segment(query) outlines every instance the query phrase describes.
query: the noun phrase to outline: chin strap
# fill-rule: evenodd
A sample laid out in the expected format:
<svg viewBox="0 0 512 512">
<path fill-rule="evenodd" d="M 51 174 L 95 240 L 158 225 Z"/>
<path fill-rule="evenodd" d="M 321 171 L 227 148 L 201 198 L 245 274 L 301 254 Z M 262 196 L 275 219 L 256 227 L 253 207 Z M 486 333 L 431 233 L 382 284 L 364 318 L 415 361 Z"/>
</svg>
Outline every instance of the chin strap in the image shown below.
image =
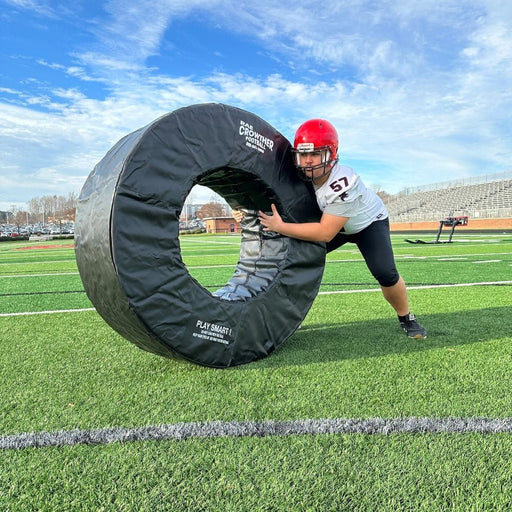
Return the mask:
<svg viewBox="0 0 512 512">
<path fill-rule="evenodd" d="M 296 166 L 299 172 L 299 177 L 304 181 L 311 182 L 326 175 L 327 173 L 331 171 L 336 164 L 338 160 L 336 157 L 336 159 L 327 161 L 310 167 Z M 320 176 L 315 176 L 315 178 L 311 175 L 306 174 L 306 170 L 311 173 L 316 170 L 322 168 L 323 168 L 323 172 Z"/>
</svg>

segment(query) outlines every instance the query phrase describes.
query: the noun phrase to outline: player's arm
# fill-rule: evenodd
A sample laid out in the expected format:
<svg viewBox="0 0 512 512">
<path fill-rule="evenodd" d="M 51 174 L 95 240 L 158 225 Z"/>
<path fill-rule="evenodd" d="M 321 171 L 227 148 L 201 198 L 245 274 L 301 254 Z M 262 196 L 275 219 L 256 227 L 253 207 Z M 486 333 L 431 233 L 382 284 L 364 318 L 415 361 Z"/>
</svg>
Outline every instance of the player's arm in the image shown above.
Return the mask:
<svg viewBox="0 0 512 512">
<path fill-rule="evenodd" d="M 342 217 L 324 213 L 319 222 L 303 223 L 292 223 L 284 222 L 278 212 L 274 204 L 271 205 L 273 215 L 268 215 L 260 211 L 259 216 L 260 223 L 264 226 L 264 231 L 272 231 L 294 238 L 307 241 L 328 242 L 343 228 L 348 219 L 347 217 Z"/>
</svg>

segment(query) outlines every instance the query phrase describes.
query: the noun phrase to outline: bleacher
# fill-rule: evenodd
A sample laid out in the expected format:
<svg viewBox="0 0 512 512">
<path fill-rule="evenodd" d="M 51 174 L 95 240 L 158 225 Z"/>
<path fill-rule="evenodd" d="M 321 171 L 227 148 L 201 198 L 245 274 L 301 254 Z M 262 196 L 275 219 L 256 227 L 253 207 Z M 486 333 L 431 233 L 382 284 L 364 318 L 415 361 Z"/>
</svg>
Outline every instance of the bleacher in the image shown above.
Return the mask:
<svg viewBox="0 0 512 512">
<path fill-rule="evenodd" d="M 392 222 L 415 222 L 439 220 L 447 215 L 466 215 L 471 218 L 512 218 L 512 172 L 441 183 L 429 186 L 406 189 L 398 194 L 387 197 L 385 201 Z"/>
</svg>

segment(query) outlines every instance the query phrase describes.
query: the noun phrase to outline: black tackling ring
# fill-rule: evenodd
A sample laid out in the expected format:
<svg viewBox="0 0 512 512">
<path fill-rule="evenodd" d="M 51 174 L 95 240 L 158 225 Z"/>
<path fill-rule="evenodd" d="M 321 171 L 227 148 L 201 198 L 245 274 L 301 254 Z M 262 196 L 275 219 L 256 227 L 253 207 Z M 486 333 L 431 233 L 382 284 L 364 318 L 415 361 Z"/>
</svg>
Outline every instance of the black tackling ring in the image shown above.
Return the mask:
<svg viewBox="0 0 512 512">
<path fill-rule="evenodd" d="M 179 109 L 122 138 L 93 169 L 80 194 L 77 211 L 75 246 L 78 267 L 87 294 L 99 313 L 112 328 L 142 349 L 167 357 L 180 356 L 202 365 L 221 368 L 247 363 L 266 356 L 287 339 L 302 321 L 318 292 L 325 262 L 325 245 L 262 233 L 256 219 L 249 216 L 242 237 L 240 259 L 232 279 L 221 289 L 212 294 L 191 277 L 181 257 L 179 238 L 179 217 L 187 196 L 195 184 L 207 186 L 225 198 L 232 208 L 270 211 L 270 203 L 275 203 L 284 219 L 293 222 L 317 221 L 320 214 L 310 187 L 295 177 L 289 141 L 257 115 L 224 104 L 200 104 Z"/>
</svg>

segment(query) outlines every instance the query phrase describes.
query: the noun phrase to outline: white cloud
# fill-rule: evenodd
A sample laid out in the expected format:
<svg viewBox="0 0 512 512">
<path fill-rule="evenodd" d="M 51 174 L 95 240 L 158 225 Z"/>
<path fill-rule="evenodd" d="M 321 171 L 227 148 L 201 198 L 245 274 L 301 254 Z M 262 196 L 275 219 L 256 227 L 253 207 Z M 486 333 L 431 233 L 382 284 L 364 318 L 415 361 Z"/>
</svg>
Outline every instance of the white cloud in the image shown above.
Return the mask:
<svg viewBox="0 0 512 512">
<path fill-rule="evenodd" d="M 35 0 L 3 0 L 8 4 L 9 4 L 18 9 L 31 11 L 45 17 L 56 17 L 55 10 L 49 6 L 47 2 L 43 1 Z"/>
<path fill-rule="evenodd" d="M 512 80 L 512 35 L 506 21 L 512 19 L 511 7 L 497 1 L 462 0 L 383 2 L 358 1 L 326 1 L 319 12 L 317 2 L 255 2 L 155 1 L 148 16 L 146 4 L 115 0 L 106 3 L 107 20 L 96 19 L 97 44 L 73 50 L 71 65 L 40 58 L 39 64 L 77 79 L 72 86 L 44 87 L 30 89 L 1 88 L 6 100 L 0 107 L 0 149 L 7 158 L 0 164 L 2 179 L 0 189 L 27 200 L 53 188 L 56 193 L 76 191 L 105 152 L 124 135 L 143 126 L 167 112 L 186 105 L 213 101 L 236 105 L 260 115 L 291 139 L 298 123 L 310 117 L 326 117 L 333 121 L 340 131 L 343 158 L 358 165 L 362 174 L 392 193 L 413 181 L 416 185 L 510 168 L 512 154 L 510 132 L 505 130 L 512 107 L 512 94 L 508 85 Z M 147 57 L 160 52 L 165 35 L 183 17 L 195 12 L 205 14 L 223 30 L 241 32 L 263 45 L 263 50 L 282 62 L 289 61 L 294 73 L 264 74 L 216 73 L 186 77 L 179 73 L 165 74 L 146 67 Z M 80 85 L 100 81 L 104 84 L 103 98 L 92 99 Z M 314 75 L 308 70 L 333 71 L 337 73 Z"/>
<path fill-rule="evenodd" d="M 150 4 L 135 1 L 109 0 L 104 7 L 109 16 L 108 20 L 97 25 L 94 31 L 100 44 L 94 53 L 101 53 L 106 52 L 119 61 L 124 58 L 136 64 L 143 63 L 146 58 L 159 53 L 162 39 L 166 30 L 168 30 L 172 20 L 184 16 L 192 11 L 206 7 L 213 10 L 221 1 L 211 0 L 207 2 L 203 0 L 154 0 Z"/>
<path fill-rule="evenodd" d="M 100 78 L 91 76 L 87 73 L 85 68 L 80 66 L 66 66 L 61 64 L 48 62 L 44 59 L 40 59 L 35 62 L 40 65 L 54 70 L 61 71 L 65 73 L 70 76 L 75 77 L 83 81 L 104 82 L 105 80 Z"/>
</svg>

